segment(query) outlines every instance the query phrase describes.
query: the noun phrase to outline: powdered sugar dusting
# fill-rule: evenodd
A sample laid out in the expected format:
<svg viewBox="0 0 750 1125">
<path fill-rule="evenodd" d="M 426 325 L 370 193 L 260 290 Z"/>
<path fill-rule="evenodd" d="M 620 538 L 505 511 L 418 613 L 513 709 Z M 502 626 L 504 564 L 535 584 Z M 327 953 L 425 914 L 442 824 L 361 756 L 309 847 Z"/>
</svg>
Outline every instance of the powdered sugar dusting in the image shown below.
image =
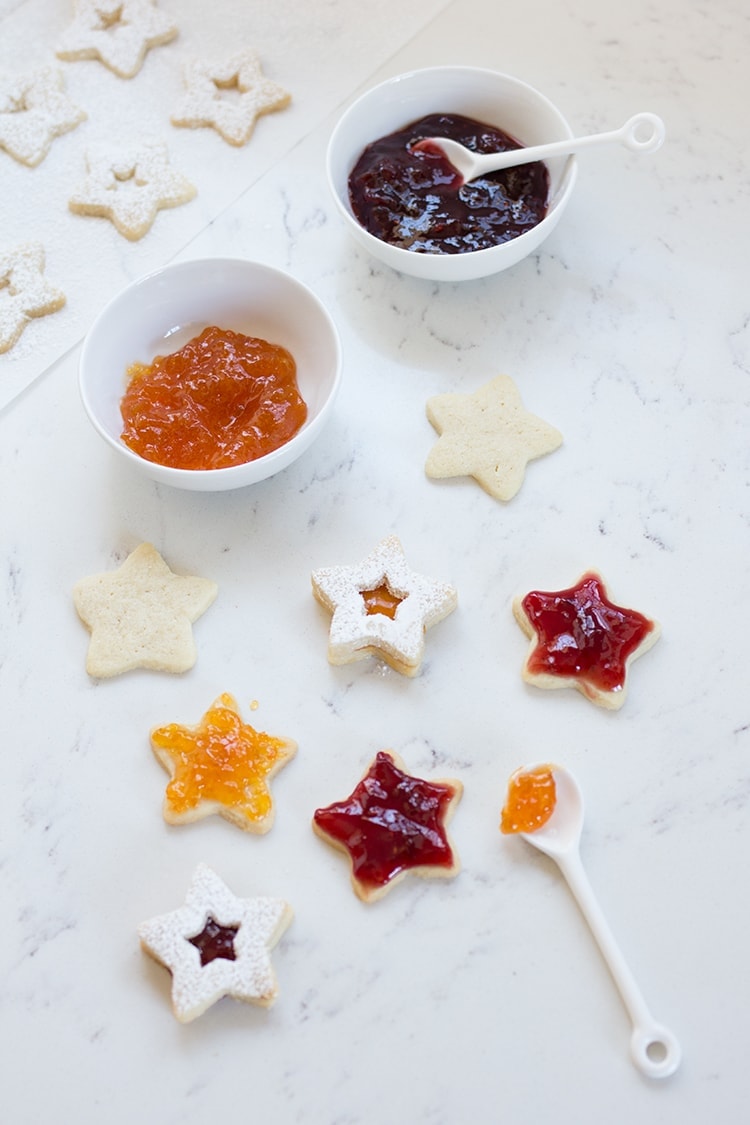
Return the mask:
<svg viewBox="0 0 750 1125">
<path fill-rule="evenodd" d="M 58 69 L 47 67 L 24 75 L 6 76 L 0 80 L 0 146 L 17 160 L 30 166 L 36 166 L 45 157 L 54 138 L 73 129 L 86 118 L 86 112 L 73 103 L 63 91 L 63 75 Z"/>
<path fill-rule="evenodd" d="M 43 275 L 45 260 L 44 249 L 40 243 L 26 243 L 0 253 L 0 354 L 12 347 L 25 328 L 30 318 L 43 316 L 58 310 L 64 305 L 66 299 L 63 292 L 53 287 Z"/>
<path fill-rule="evenodd" d="M 58 41 L 56 52 L 59 58 L 69 61 L 98 59 L 122 78 L 132 78 L 140 69 L 147 51 L 151 48 L 169 42 L 178 35 L 178 27 L 169 17 L 157 9 L 154 0 L 75 0 L 75 14 L 73 20 Z"/>
</svg>

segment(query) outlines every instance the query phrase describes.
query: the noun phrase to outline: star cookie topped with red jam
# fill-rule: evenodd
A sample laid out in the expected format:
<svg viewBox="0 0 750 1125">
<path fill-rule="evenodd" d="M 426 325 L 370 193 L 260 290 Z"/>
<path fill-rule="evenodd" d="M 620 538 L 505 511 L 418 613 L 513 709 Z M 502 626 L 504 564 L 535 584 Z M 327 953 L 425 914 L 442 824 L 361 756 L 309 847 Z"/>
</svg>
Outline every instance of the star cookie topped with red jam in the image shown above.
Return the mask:
<svg viewBox="0 0 750 1125">
<path fill-rule="evenodd" d="M 462 783 L 455 780 L 430 782 L 406 773 L 402 761 L 391 751 L 380 751 L 364 776 L 347 799 L 316 810 L 313 819 L 314 831 L 334 847 L 347 853 L 350 859 L 353 888 L 360 899 L 368 903 L 380 898 L 408 873 L 427 877 L 438 876 L 450 878 L 458 873 L 460 865 L 445 828 L 462 794 Z"/>
<path fill-rule="evenodd" d="M 137 928 L 143 949 L 172 972 L 172 1005 L 178 1021 L 188 1022 L 196 1018 L 219 999 L 226 996 L 267 1007 L 275 1000 L 278 989 L 270 957 L 271 950 L 291 921 L 293 911 L 284 900 L 268 897 L 239 899 L 207 865 L 201 863 L 195 871 L 183 907 L 148 920 Z"/>
<path fill-rule="evenodd" d="M 639 612 L 619 606 L 611 600 L 601 576 L 593 572 L 588 572 L 571 588 L 553 592 L 533 591 L 514 600 L 513 609 L 517 621 L 531 640 L 522 673 L 524 680 L 542 688 L 574 687 L 595 704 L 610 709 L 619 709 L 625 701 L 629 664 L 653 646 L 660 634 L 659 624 Z"/>
</svg>

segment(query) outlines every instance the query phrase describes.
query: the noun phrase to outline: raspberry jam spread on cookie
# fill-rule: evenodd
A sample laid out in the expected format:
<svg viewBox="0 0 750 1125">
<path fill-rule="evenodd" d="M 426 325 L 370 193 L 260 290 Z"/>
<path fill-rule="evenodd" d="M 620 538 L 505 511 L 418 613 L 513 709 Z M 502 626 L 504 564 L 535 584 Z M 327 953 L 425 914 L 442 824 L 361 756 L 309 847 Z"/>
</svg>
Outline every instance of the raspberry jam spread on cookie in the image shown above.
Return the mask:
<svg viewBox="0 0 750 1125">
<path fill-rule="evenodd" d="M 398 607 L 404 599 L 392 593 L 387 584 L 383 584 L 371 590 L 363 590 L 361 594 L 364 601 L 367 615 L 381 614 L 394 621 Z"/>
<path fill-rule="evenodd" d="M 156 357 L 150 365 L 134 364 L 129 370 L 130 380 L 121 404 L 123 442 L 144 459 L 175 468 L 197 470 L 224 468 L 254 460 L 286 444 L 301 428 L 307 417 L 307 407 L 298 389 L 295 360 L 285 348 L 267 341 L 213 326 L 206 329 L 174 353 Z"/>
<path fill-rule="evenodd" d="M 457 786 L 446 782 L 432 783 L 410 775 L 399 768 L 390 753 L 380 751 L 367 773 L 347 799 L 315 811 L 314 826 L 333 844 L 347 851 L 351 857 L 353 879 L 367 894 L 385 887 L 399 874 L 413 868 L 453 869 L 456 863 L 445 829 L 445 819 L 457 795 Z"/>
<path fill-rule="evenodd" d="M 209 916 L 203 929 L 200 933 L 188 939 L 190 943 L 198 949 L 202 967 L 219 958 L 234 961 L 236 958 L 234 942 L 240 926 L 223 926 L 211 916 Z"/>
<path fill-rule="evenodd" d="M 531 591 L 522 600 L 521 605 L 536 635 L 537 642 L 527 661 L 528 670 L 532 675 L 540 673 L 563 677 L 581 677 L 603 692 L 621 691 L 625 682 L 628 658 L 639 648 L 654 630 L 654 622 L 636 611 L 617 606 L 607 597 L 602 581 L 596 574 L 589 572 L 572 588 L 553 592 Z"/>
<path fill-rule="evenodd" d="M 535 831 L 542 827 L 550 818 L 556 805 L 556 786 L 551 766 L 542 766 L 531 770 L 516 772 L 509 781 L 506 803 L 502 810 L 500 827 L 504 834 Z"/>
<path fill-rule="evenodd" d="M 374 141 L 363 151 L 349 176 L 349 198 L 356 220 L 374 236 L 397 247 L 421 253 L 455 254 L 489 248 L 510 240 L 537 225 L 546 215 L 550 176 L 542 161 L 484 175 L 466 184 L 441 151 L 434 146 L 414 147 L 428 137 L 443 137 L 456 140 L 475 152 L 486 153 L 512 150 L 523 146 L 496 127 L 454 114 L 432 114 L 413 122 L 403 129 Z"/>
</svg>

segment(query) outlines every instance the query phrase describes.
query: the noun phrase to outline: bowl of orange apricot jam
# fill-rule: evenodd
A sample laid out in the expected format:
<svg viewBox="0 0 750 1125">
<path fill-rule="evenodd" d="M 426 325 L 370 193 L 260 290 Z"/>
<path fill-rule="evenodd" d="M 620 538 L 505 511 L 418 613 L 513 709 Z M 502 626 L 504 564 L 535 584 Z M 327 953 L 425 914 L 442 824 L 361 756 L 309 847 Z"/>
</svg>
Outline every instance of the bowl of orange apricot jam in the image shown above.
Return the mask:
<svg viewBox="0 0 750 1125">
<path fill-rule="evenodd" d="M 536 251 L 555 229 L 570 200 L 577 175 L 576 156 L 561 156 L 488 174 L 467 183 L 427 138 L 454 139 L 477 153 L 497 152 L 570 139 L 573 131 L 561 112 L 545 95 L 517 77 L 473 66 L 437 66 L 398 75 L 365 91 L 347 107 L 331 133 L 327 149 L 327 178 L 333 201 L 352 239 L 372 256 L 400 273 L 439 282 L 459 282 L 482 278 L 509 269 Z"/>
<path fill-rule="evenodd" d="M 84 408 L 95 429 L 126 462 L 160 483 L 197 491 L 224 491 L 259 482 L 288 467 L 309 448 L 329 418 L 341 380 L 341 346 L 334 322 L 316 295 L 302 283 L 279 269 L 240 258 L 211 258 L 173 263 L 130 284 L 105 306 L 92 325 L 81 348 L 79 386 Z"/>
</svg>

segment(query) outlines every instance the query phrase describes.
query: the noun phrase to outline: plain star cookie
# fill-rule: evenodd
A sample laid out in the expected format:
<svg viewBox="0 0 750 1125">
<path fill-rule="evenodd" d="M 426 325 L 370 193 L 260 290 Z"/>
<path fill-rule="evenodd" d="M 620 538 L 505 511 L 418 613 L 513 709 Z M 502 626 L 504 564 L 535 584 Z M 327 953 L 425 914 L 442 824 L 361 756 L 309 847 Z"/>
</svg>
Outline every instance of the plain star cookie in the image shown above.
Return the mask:
<svg viewBox="0 0 750 1125">
<path fill-rule="evenodd" d="M 314 596 L 332 615 L 329 632 L 328 658 L 333 665 L 341 665 L 376 654 L 397 671 L 413 677 L 419 669 L 423 657 L 425 630 L 448 615 L 457 606 L 457 593 L 451 585 L 428 578 L 411 570 L 406 561 L 401 543 L 396 536 L 388 536 L 359 565 L 327 567 L 315 570 L 311 576 Z"/>
<path fill-rule="evenodd" d="M 72 130 L 86 118 L 86 113 L 72 102 L 63 91 L 63 75 L 55 68 L 48 67 L 26 75 L 0 78 L 0 148 L 4 149 L 16 160 L 31 167 L 38 165 L 46 155 L 53 140 L 57 137 Z"/>
<path fill-rule="evenodd" d="M 74 0 L 74 18 L 59 40 L 56 49 L 57 56 L 66 61 L 97 59 L 122 78 L 131 78 L 140 70 L 148 50 L 171 41 L 178 35 L 178 28 L 169 17 L 156 8 L 154 0 Z"/>
<path fill-rule="evenodd" d="M 570 588 L 549 592 L 536 590 L 514 600 L 513 611 L 520 626 L 531 640 L 522 672 L 523 679 L 541 688 L 574 688 L 595 704 L 611 710 L 620 708 L 626 699 L 628 670 L 632 661 L 650 649 L 660 635 L 660 628 L 657 622 L 636 611 L 622 607 L 612 601 L 602 578 L 594 572 L 587 572 Z"/>
<path fill-rule="evenodd" d="M 174 673 L 184 672 L 195 664 L 197 654 L 191 626 L 211 605 L 217 594 L 217 584 L 204 578 L 179 576 L 171 571 L 164 560 L 151 544 L 144 543 L 135 549 L 116 571 L 97 574 L 80 580 L 73 589 L 73 600 L 78 614 L 91 633 L 86 664 L 87 673 L 96 677 L 111 677 L 136 668 L 143 668 Z"/>
<path fill-rule="evenodd" d="M 64 293 L 50 285 L 43 275 L 45 260 L 44 249 L 40 243 L 24 243 L 5 251 L 0 251 L 0 353 L 6 352 L 14 345 L 30 320 L 56 311 L 64 305 L 66 300 Z"/>
<path fill-rule="evenodd" d="M 132 241 L 142 238 L 150 230 L 159 209 L 180 206 L 194 198 L 196 189 L 185 176 L 171 167 L 166 144 L 156 140 L 141 140 L 128 145 L 101 145 L 87 153 L 88 176 L 69 200 L 69 207 L 75 214 L 108 218 L 122 235 Z"/>
<path fill-rule="evenodd" d="M 171 776 L 165 795 L 163 810 L 165 819 L 172 824 L 189 823 L 216 813 L 248 832 L 263 834 L 271 828 L 274 817 L 274 807 L 269 786 L 270 780 L 297 752 L 297 742 L 258 731 L 243 722 L 235 699 L 226 692 L 218 698 L 204 715 L 198 725 L 190 727 L 174 723 L 151 731 L 151 744 L 155 755 Z"/>
<path fill-rule="evenodd" d="M 199 864 L 195 871 L 183 906 L 172 912 L 154 917 L 138 926 L 138 935 L 143 949 L 172 973 L 171 997 L 175 1016 L 182 1022 L 193 1021 L 218 1000 L 226 996 L 265 1007 L 272 1005 L 279 989 L 269 954 L 292 919 L 292 910 L 284 900 L 268 897 L 238 899 L 208 865 Z"/>
<path fill-rule="evenodd" d="M 493 497 L 506 501 L 511 499 L 522 486 L 527 462 L 559 448 L 563 436 L 553 427 L 525 410 L 518 390 L 510 376 L 499 375 L 472 394 L 449 393 L 432 397 L 427 403 L 427 417 L 440 436 L 428 457 L 424 470 L 432 479 L 470 475 Z"/>
<path fill-rule="evenodd" d="M 210 64 L 200 60 L 191 60 L 185 64 L 183 73 L 186 92 L 170 118 L 173 125 L 193 128 L 212 127 L 230 144 L 241 146 L 249 140 L 259 116 L 284 108 L 291 100 L 290 93 L 263 75 L 258 55 L 253 50 L 242 50 L 222 61 Z"/>
<path fill-rule="evenodd" d="M 456 780 L 428 781 L 408 774 L 401 759 L 391 751 L 380 751 L 348 799 L 314 811 L 313 830 L 325 841 L 347 854 L 351 865 L 351 879 L 356 895 L 365 902 L 376 901 L 409 873 L 424 877 L 453 877 L 459 872 L 460 864 L 448 835 L 446 827 L 463 792 L 462 782 Z"/>
</svg>

